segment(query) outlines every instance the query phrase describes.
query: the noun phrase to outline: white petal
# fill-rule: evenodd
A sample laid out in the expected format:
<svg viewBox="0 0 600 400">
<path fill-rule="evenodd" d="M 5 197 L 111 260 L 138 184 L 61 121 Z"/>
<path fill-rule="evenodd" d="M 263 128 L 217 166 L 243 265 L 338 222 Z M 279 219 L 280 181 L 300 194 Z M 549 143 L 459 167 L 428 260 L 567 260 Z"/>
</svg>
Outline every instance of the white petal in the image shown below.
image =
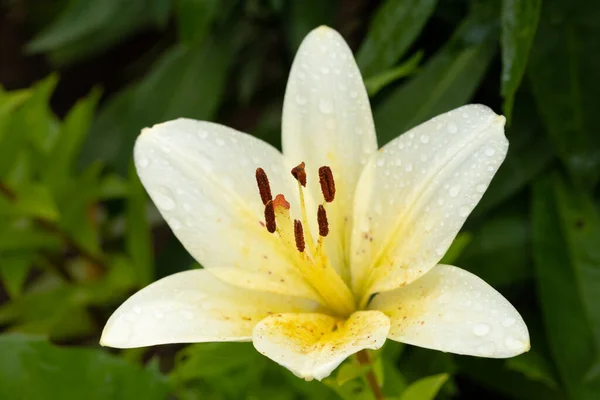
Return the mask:
<svg viewBox="0 0 600 400">
<path fill-rule="evenodd" d="M 515 308 L 498 292 L 478 277 L 460 268 L 444 265 L 438 265 L 418 280 L 403 288 L 377 295 L 368 308 L 383 311 L 391 319 L 391 326 L 388 337 L 394 340 L 422 347 L 454 353 L 494 358 L 502 358 L 515 356 L 529 350 L 530 346 L 528 330 L 523 320 Z"/>
<path fill-rule="evenodd" d="M 170 343 L 182 343 L 216 341 L 250 341 L 254 326 L 261 320 L 272 313 L 314 311 L 316 303 L 298 298 L 247 290 L 221 282 L 206 270 L 190 270 L 166 277 L 146 287 L 132 296 L 118 308 L 108 321 L 104 329 L 101 340 L 101 345 L 122 348 L 128 348 Z"/>
<path fill-rule="evenodd" d="M 345 321 L 323 314 L 285 314 L 268 317 L 256 325 L 253 334 L 253 343 L 258 351 L 290 370 L 296 375 L 307 380 L 316 379 L 320 380 L 326 377 L 347 357 L 363 349 L 378 349 L 384 344 L 390 325 L 388 318 L 382 313 L 377 311 L 360 311 L 354 313 Z"/>
<path fill-rule="evenodd" d="M 263 289 L 285 294 L 311 297 L 315 294 L 293 266 L 276 235 L 268 233 L 262 224 L 264 219 L 264 207 L 260 198 L 255 178 L 256 168 L 260 166 L 266 171 L 270 180 L 273 195 L 296 190 L 296 183 L 284 166 L 283 157 L 275 148 L 253 137 L 214 123 L 184 119 L 180 119 L 153 126 L 150 130 L 146 128 L 135 143 L 135 160 L 138 173 L 146 189 L 176 236 L 190 253 L 206 268 L 225 268 L 220 279 L 247 287 L 248 276 L 252 276 L 251 283 Z M 227 273 L 233 269 L 243 270 L 240 278 L 235 274 Z"/>
<path fill-rule="evenodd" d="M 334 174 L 336 186 L 336 200 L 327 207 L 331 231 L 328 237 L 328 253 L 339 270 L 342 263 L 345 237 L 350 226 L 353 194 L 360 172 L 370 157 L 377 149 L 377 145 L 370 105 L 361 75 L 351 51 L 340 34 L 329 28 L 322 26 L 310 32 L 301 44 L 291 69 L 284 101 L 282 131 L 283 151 L 287 159 L 296 165 L 304 161 L 307 167 L 309 189 L 317 202 L 323 202 L 317 174 L 318 168 L 325 165 L 330 166 Z"/>
<path fill-rule="evenodd" d="M 437 263 L 445 253 L 469 214 L 479 201 L 506 155 L 508 144 L 503 131 L 505 119 L 483 105 L 468 105 L 436 117 L 414 128 L 383 147 L 369 163 L 359 181 L 355 203 L 355 224 L 353 228 L 351 262 L 354 287 L 367 298 L 371 293 L 389 290 L 408 284 L 425 273 Z"/>
</svg>

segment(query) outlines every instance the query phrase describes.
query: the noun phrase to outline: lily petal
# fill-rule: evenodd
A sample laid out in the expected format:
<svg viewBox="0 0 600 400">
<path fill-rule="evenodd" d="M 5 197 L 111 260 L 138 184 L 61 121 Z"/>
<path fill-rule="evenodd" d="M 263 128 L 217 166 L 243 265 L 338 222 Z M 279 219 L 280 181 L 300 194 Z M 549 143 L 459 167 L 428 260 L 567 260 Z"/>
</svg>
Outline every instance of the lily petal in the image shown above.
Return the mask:
<svg viewBox="0 0 600 400">
<path fill-rule="evenodd" d="M 214 123 L 184 119 L 178 119 L 144 130 L 137 140 L 134 153 L 137 170 L 143 184 L 174 233 L 188 251 L 206 268 L 214 269 L 219 278 L 240 286 L 311 298 L 316 298 L 313 289 L 307 284 L 294 267 L 277 236 L 268 233 L 263 224 L 264 210 L 255 179 L 256 168 L 260 166 L 266 171 L 270 180 L 272 193 L 287 193 L 295 188 L 295 183 L 284 166 L 283 156 L 273 147 L 251 136 Z M 237 269 L 241 274 L 230 273 Z"/>
<path fill-rule="evenodd" d="M 410 283 L 424 274 L 440 261 L 468 216 L 479 201 L 506 155 L 508 144 L 503 131 L 505 118 L 497 115 L 489 108 L 481 105 L 468 105 L 436 117 L 412 129 L 383 147 L 366 167 L 358 184 L 354 210 L 356 223 L 353 228 L 351 263 L 354 289 L 368 299 L 371 293 L 391 290 Z"/>
<path fill-rule="evenodd" d="M 334 202 L 328 205 L 328 216 L 330 224 L 330 232 L 327 242 L 328 254 L 334 266 L 347 278 L 348 271 L 340 271 L 345 264 L 343 251 L 351 223 L 351 215 L 354 192 L 360 173 L 370 157 L 378 149 L 369 101 L 362 78 L 351 51 L 339 33 L 332 29 L 322 26 L 310 32 L 301 44 L 291 69 L 284 100 L 282 130 L 283 151 L 287 159 L 296 164 L 305 161 L 308 177 L 308 187 L 315 201 L 323 202 L 318 176 L 318 168 L 326 165 L 331 167 L 335 178 L 336 194 Z"/>
<path fill-rule="evenodd" d="M 422 347 L 460 354 L 494 358 L 503 358 L 515 356 L 529 350 L 530 346 L 528 330 L 523 320 L 517 311 L 501 294 L 475 275 L 456 267 L 445 265 L 437 265 L 421 278 L 406 287 L 376 295 L 369 307 L 383 312 L 391 319 L 391 326 L 388 337 L 394 340 Z"/>
<path fill-rule="evenodd" d="M 315 302 L 292 297 L 243 289 L 222 282 L 207 271 L 198 269 L 178 273 L 159 280 L 136 293 L 120 306 L 110 318 L 105 327 L 100 341 L 102 345 L 119 348 L 129 348 L 170 343 L 183 343 L 217 341 L 247 341 L 251 339 L 254 326 L 262 319 L 273 313 L 313 311 L 317 308 Z"/>
<path fill-rule="evenodd" d="M 390 325 L 389 319 L 382 313 L 377 311 L 359 311 L 354 313 L 345 321 L 323 314 L 286 314 L 276 315 L 266 318 L 256 325 L 253 334 L 253 344 L 258 351 L 290 370 L 296 375 L 307 380 L 316 379 L 320 380 L 326 377 L 349 356 L 363 349 L 378 349 L 384 344 Z"/>
</svg>

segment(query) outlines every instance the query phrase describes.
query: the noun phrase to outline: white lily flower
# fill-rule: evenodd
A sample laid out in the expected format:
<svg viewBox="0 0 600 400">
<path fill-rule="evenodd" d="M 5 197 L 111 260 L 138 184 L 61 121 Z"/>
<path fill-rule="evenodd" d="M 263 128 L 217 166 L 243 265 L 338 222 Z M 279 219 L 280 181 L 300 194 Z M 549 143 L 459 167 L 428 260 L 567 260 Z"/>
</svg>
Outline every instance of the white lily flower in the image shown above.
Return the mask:
<svg viewBox="0 0 600 400">
<path fill-rule="evenodd" d="M 209 122 L 180 119 L 156 125 L 143 131 L 135 144 L 135 161 L 141 181 L 176 236 L 205 269 L 182 272 L 157 281 L 132 296 L 109 318 L 101 339 L 102 345 L 125 348 L 171 343 L 227 341 L 252 341 L 258 351 L 305 379 L 321 379 L 329 375 L 346 357 L 363 349 L 378 349 L 389 339 L 441 351 L 492 358 L 512 357 L 530 349 L 527 327 L 518 312 L 503 296 L 475 275 L 453 266 L 437 264 L 482 196 L 507 153 L 508 143 L 504 135 L 504 119 L 483 105 L 466 105 L 419 125 L 378 150 L 368 97 L 359 71 L 349 47 L 335 30 L 320 26 L 305 38 L 292 65 L 283 108 L 283 153 L 252 136 Z"/>
</svg>

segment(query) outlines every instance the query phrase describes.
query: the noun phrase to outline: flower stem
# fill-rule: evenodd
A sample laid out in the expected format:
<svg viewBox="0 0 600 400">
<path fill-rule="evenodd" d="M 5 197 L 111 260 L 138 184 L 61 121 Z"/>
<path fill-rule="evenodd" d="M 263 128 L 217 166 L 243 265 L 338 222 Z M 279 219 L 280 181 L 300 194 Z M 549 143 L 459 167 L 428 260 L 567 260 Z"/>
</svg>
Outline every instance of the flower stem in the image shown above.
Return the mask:
<svg viewBox="0 0 600 400">
<path fill-rule="evenodd" d="M 366 375 L 366 379 L 376 400 L 383 400 L 384 396 L 381 388 L 373 371 L 373 368 L 371 368 Z M 372 366 L 372 360 L 367 350 L 364 349 L 356 353 L 356 359 L 360 365 L 368 365 Z"/>
</svg>

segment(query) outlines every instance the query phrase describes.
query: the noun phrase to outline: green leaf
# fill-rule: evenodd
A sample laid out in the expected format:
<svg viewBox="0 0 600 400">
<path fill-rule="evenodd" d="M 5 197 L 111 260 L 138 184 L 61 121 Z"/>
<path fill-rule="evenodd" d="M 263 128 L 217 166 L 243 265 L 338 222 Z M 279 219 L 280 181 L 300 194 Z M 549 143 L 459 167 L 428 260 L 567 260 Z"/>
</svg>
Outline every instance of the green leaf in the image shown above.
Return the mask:
<svg viewBox="0 0 600 400">
<path fill-rule="evenodd" d="M 503 110 L 509 122 L 511 119 L 514 97 L 520 84 L 526 68 L 527 61 L 536 31 L 538 23 L 542 0 L 502 0 L 502 35 L 501 39 L 502 49 L 502 65 L 501 92 L 505 100 Z"/>
<path fill-rule="evenodd" d="M 289 2 L 289 11 L 285 27 L 287 31 L 288 47 L 291 53 L 295 53 L 306 35 L 312 30 L 321 25 L 332 25 L 334 20 L 336 9 L 337 1 L 307 0 L 295 1 Z"/>
<path fill-rule="evenodd" d="M 154 266 L 152 242 L 152 235 L 147 215 L 147 211 L 148 199 L 145 191 L 136 173 L 135 167 L 131 164 L 129 176 L 130 186 L 126 206 L 126 242 L 127 250 L 132 259 L 138 278 L 139 284 L 146 285 L 153 281 L 154 275 Z"/>
<path fill-rule="evenodd" d="M 161 24 L 165 22 L 170 6 L 170 0 L 70 0 L 67 6 L 54 21 L 34 38 L 26 47 L 27 51 L 34 53 L 49 52 L 51 60 L 56 64 L 65 64 L 84 59 L 122 40 L 133 33 L 151 24 Z"/>
<path fill-rule="evenodd" d="M 554 158 L 554 152 L 552 146 L 548 140 L 542 123 L 533 100 L 529 94 L 522 92 L 517 98 L 519 106 L 515 109 L 512 123 L 506 129 L 506 135 L 510 143 L 508 154 L 483 197 L 473 212 L 472 216 L 482 216 L 521 191 L 545 169 Z M 535 151 L 530 150 L 535 147 Z"/>
<path fill-rule="evenodd" d="M 16 254 L 0 254 L 0 275 L 2 283 L 6 289 L 11 298 L 17 297 L 21 294 L 23 285 L 24 284 L 30 269 L 32 263 L 35 258 L 35 254 L 29 253 L 18 253 Z"/>
<path fill-rule="evenodd" d="M 460 232 L 456 237 L 452 243 L 450 247 L 446 253 L 440 261 L 441 264 L 453 265 L 463 252 L 466 247 L 470 244 L 473 238 L 471 234 L 467 232 Z"/>
<path fill-rule="evenodd" d="M 477 9 L 463 22 L 449 41 L 437 54 L 428 61 L 417 76 L 395 90 L 375 108 L 374 117 L 380 144 L 384 144 L 411 128 L 437 115 L 462 105 L 470 99 L 482 79 L 495 52 L 494 43 L 497 37 L 497 28 L 494 22 L 496 14 L 494 9 L 475 8 Z"/>
<path fill-rule="evenodd" d="M 386 0 L 377 10 L 370 25 L 369 30 L 356 57 L 363 76 L 370 78 L 391 68 L 406 52 L 422 30 L 435 8 L 437 0 Z"/>
<path fill-rule="evenodd" d="M 402 64 L 385 71 L 365 80 L 365 86 L 370 97 L 374 96 L 382 89 L 386 86 L 401 78 L 406 77 L 415 73 L 423 56 L 423 52 L 419 51 Z"/>
<path fill-rule="evenodd" d="M 53 398 L 65 400 L 96 399 L 120 399 L 127 400 L 136 398 L 163 400 L 167 395 L 168 387 L 161 376 L 155 372 L 147 371 L 97 349 L 69 348 L 57 347 L 37 337 L 18 335 L 2 335 L 0 339 L 0 399 L 46 399 Z"/>
<path fill-rule="evenodd" d="M 129 88 L 116 95 L 100 112 L 82 151 L 81 159 L 85 164 L 101 158 L 123 175 L 127 175 L 127 169 L 131 160 L 134 141 L 142 128 L 173 119 L 183 117 L 206 120 L 212 119 L 221 101 L 232 54 L 234 49 L 227 37 L 223 36 L 193 46 L 177 45 L 172 48 L 153 66 L 152 70 L 140 84 Z"/>
<path fill-rule="evenodd" d="M 57 139 L 53 145 L 50 155 L 51 162 L 47 163 L 44 173 L 44 181 L 53 187 L 62 183 L 63 180 L 73 173 L 76 165 L 77 158 L 84 140 L 90 128 L 96 107 L 101 95 L 101 90 L 95 89 L 85 98 L 77 102 L 71 110 L 63 122 L 59 130 Z"/>
<path fill-rule="evenodd" d="M 222 1 L 216 0 L 179 0 L 177 6 L 178 30 L 180 41 L 189 44 L 203 40 L 208 32 L 212 22 L 217 16 L 222 6 Z"/>
<path fill-rule="evenodd" d="M 599 359 L 599 319 L 596 310 L 600 288 L 600 249 L 598 245 L 600 238 L 600 222 L 597 211 L 592 200 L 579 191 L 566 185 L 559 176 L 553 175 L 539 182 L 534 186 L 532 207 L 533 211 L 533 250 L 537 280 L 538 294 L 544 318 L 549 345 L 559 372 L 571 399 L 597 399 L 600 395 L 600 377 L 589 373 L 597 370 Z"/>
<path fill-rule="evenodd" d="M 409 386 L 401 395 L 400 400 L 433 400 L 443 385 L 449 378 L 449 374 L 439 374 L 420 379 Z"/>
<path fill-rule="evenodd" d="M 57 221 L 60 215 L 59 211 L 51 194 L 49 188 L 39 183 L 32 183 L 24 182 L 18 187 L 9 187 L 15 196 L 12 199 L 5 196 L 0 196 L 0 215 L 9 215 L 15 217 L 37 217 L 49 221 Z"/>
<path fill-rule="evenodd" d="M 370 365 L 362 365 L 352 362 L 347 362 L 342 365 L 338 370 L 336 376 L 336 381 L 339 386 L 343 386 L 348 382 L 354 379 L 365 376 L 373 367 Z"/>
<path fill-rule="evenodd" d="M 567 168 L 572 178 L 585 188 L 591 189 L 600 179 L 600 137 L 597 133 L 597 114 L 600 107 L 600 82 L 597 78 L 597 73 L 600 69 L 600 24 L 596 23 L 600 15 L 600 3 L 583 0 L 548 0 L 543 3 L 538 31 L 531 51 L 528 72 L 534 94 L 549 136 L 559 157 Z"/>
<path fill-rule="evenodd" d="M 558 383 L 550 367 L 545 359 L 538 353 L 534 350 L 513 358 L 507 360 L 507 367 L 510 369 L 521 373 L 531 380 L 538 381 L 553 389 L 558 389 Z"/>
<path fill-rule="evenodd" d="M 503 212 L 487 219 L 472 232 L 472 240 L 456 261 L 456 265 L 468 270 L 495 287 L 512 284 L 525 281 L 531 278 L 533 274 L 532 262 L 530 254 L 530 230 L 527 215 L 508 211 Z"/>
</svg>

